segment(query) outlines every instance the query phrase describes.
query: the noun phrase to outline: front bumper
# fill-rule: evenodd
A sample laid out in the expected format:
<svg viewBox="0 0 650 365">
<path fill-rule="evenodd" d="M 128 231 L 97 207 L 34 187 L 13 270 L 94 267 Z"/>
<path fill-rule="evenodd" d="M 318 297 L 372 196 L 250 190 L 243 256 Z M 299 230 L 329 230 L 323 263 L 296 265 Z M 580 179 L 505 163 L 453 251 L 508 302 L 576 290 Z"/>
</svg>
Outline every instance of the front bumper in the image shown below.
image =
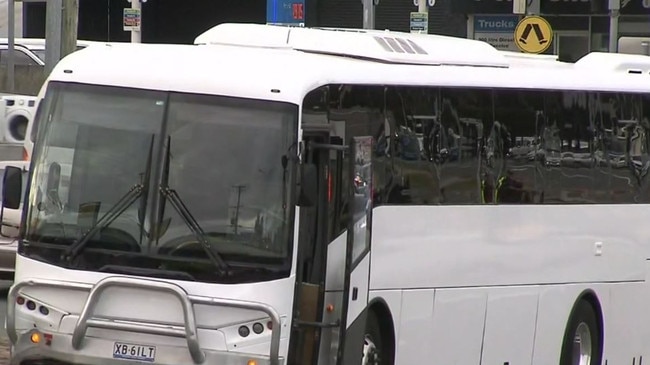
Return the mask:
<svg viewBox="0 0 650 365">
<path fill-rule="evenodd" d="M 107 365 L 129 362 L 142 364 L 148 361 L 130 360 L 114 358 L 113 353 L 116 340 L 111 338 L 98 338 L 88 334 L 88 328 L 94 328 L 183 338 L 187 341 L 184 346 L 155 343 L 147 344 L 156 347 L 155 360 L 147 362 L 163 365 L 194 364 L 244 365 L 255 359 L 257 365 L 267 364 L 272 365 L 284 365 L 284 359 L 279 356 L 280 334 L 280 317 L 275 309 L 263 303 L 190 295 L 178 285 L 168 282 L 120 276 L 109 276 L 92 285 L 45 279 L 30 279 L 14 283 L 8 294 L 6 324 L 7 334 L 12 344 L 10 365 L 64 364 Z M 268 356 L 254 355 L 231 351 L 206 350 L 200 347 L 197 335 L 197 326 L 193 308 L 194 304 L 257 310 L 265 313 L 269 316 L 273 329 Z M 88 291 L 89 295 L 72 332 L 59 333 L 49 328 L 47 333 L 41 333 L 37 327 L 26 332 L 16 330 L 16 300 L 21 289 L 26 287 L 44 287 L 53 289 L 60 288 Z M 94 316 L 95 308 L 106 289 L 112 287 L 122 287 L 139 289 L 144 291 L 163 292 L 174 295 L 178 300 L 184 313 L 185 322 L 184 326 L 168 326 L 143 322 L 139 323 L 127 323 Z M 34 342 L 32 338 L 33 333 L 38 333 L 41 341 Z"/>
<path fill-rule="evenodd" d="M 124 365 L 130 362 L 142 364 L 146 362 L 128 360 L 113 358 L 113 351 L 114 341 L 109 339 L 86 337 L 83 342 L 83 346 L 79 349 L 74 349 L 72 345 L 72 335 L 52 333 L 51 343 L 47 344 L 44 338 L 39 344 L 32 343 L 31 337 L 35 330 L 20 335 L 17 342 L 12 347 L 10 365 L 64 365 L 73 364 L 96 365 Z M 253 356 L 240 353 L 218 351 L 202 350 L 204 357 L 203 365 L 246 365 L 251 360 L 255 360 L 257 365 L 270 365 L 272 361 L 267 357 Z M 157 343 L 156 348 L 155 365 L 196 364 L 187 347 L 173 346 L 162 346 Z M 285 363 L 281 359 L 280 364 Z"/>
</svg>

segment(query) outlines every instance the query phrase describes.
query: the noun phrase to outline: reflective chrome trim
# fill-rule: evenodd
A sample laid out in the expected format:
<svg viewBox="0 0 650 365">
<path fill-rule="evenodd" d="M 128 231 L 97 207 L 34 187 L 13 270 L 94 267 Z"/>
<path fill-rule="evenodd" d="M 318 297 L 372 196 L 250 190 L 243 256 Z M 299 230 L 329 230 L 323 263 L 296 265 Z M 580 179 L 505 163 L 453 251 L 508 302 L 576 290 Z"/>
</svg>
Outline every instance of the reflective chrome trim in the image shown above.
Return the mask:
<svg viewBox="0 0 650 365">
<path fill-rule="evenodd" d="M 94 285 L 43 279 L 30 279 L 15 283 L 11 288 L 8 294 L 7 309 L 7 334 L 12 344 L 16 344 L 18 337 L 15 326 L 15 307 L 16 299 L 20 290 L 25 287 L 45 287 L 78 290 L 90 292 L 83 309 L 79 317 L 72 335 L 72 347 L 76 350 L 81 349 L 88 328 L 92 327 L 96 328 L 111 329 L 186 338 L 188 349 L 195 364 L 202 364 L 205 360 L 205 353 L 201 350 L 197 335 L 197 329 L 193 307 L 193 304 L 228 307 L 260 311 L 264 312 L 270 317 L 273 328 L 270 346 L 270 365 L 279 365 L 279 353 L 281 329 L 280 322 L 280 316 L 274 308 L 266 304 L 246 301 L 190 295 L 182 288 L 175 284 L 163 281 L 120 276 L 110 276 L 101 280 Z M 151 323 L 130 323 L 118 322 L 92 317 L 94 309 L 105 289 L 111 287 L 120 287 L 135 288 L 172 294 L 181 302 L 185 323 L 184 327 L 174 326 L 161 327 Z"/>
</svg>

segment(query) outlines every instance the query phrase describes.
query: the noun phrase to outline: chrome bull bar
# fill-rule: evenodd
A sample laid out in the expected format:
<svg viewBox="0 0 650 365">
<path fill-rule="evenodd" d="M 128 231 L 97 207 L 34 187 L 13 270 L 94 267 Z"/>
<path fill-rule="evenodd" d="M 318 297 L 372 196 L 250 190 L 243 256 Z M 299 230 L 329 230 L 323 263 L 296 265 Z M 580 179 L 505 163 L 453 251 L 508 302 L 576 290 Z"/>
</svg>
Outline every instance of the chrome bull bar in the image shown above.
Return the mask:
<svg viewBox="0 0 650 365">
<path fill-rule="evenodd" d="M 7 335 L 12 344 L 16 344 L 18 337 L 15 324 L 16 299 L 21 289 L 27 287 L 45 287 L 84 291 L 89 292 L 86 302 L 75 326 L 72 336 L 72 347 L 77 350 L 83 348 L 83 340 L 89 327 L 97 328 L 128 331 L 151 334 L 164 335 L 186 339 L 189 352 L 195 364 L 202 364 L 205 360 L 205 355 L 200 346 L 197 335 L 197 327 L 193 308 L 194 304 L 235 308 L 259 311 L 263 312 L 269 316 L 272 323 L 272 330 L 269 356 L 271 365 L 279 365 L 280 329 L 280 318 L 276 310 L 272 307 L 262 303 L 246 301 L 190 295 L 182 288 L 175 284 L 162 281 L 119 276 L 110 276 L 101 280 L 94 285 L 45 279 L 29 279 L 15 283 L 8 292 L 6 325 Z M 115 322 L 100 318 L 92 318 L 95 307 L 105 290 L 111 287 L 135 288 L 171 294 L 177 298 L 181 304 L 185 323 L 183 327 L 177 326 L 162 327 L 146 323 L 129 323 Z"/>
</svg>

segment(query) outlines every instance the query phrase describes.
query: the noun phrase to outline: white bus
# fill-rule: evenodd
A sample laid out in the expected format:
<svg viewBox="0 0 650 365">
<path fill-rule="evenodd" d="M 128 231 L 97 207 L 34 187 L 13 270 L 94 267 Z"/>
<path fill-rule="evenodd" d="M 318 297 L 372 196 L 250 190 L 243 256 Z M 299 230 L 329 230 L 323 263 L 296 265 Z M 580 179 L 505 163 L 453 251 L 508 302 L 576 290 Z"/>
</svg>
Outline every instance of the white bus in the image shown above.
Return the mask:
<svg viewBox="0 0 650 365">
<path fill-rule="evenodd" d="M 57 65 L 43 89 L 13 285 L 9 293 L 6 328 L 11 344 L 11 365 L 29 365 L 48 360 L 58 364 L 415 364 L 640 364 L 650 358 L 650 283 L 649 184 L 650 56 L 590 54 L 572 66 L 552 67 L 546 60 L 522 62 L 479 41 L 389 32 L 296 28 L 248 24 L 221 24 L 197 38 L 196 45 L 127 44 L 88 48 L 68 56 Z M 23 181 L 11 168 L 5 174 L 4 196 L 14 196 Z M 59 187 L 64 178 L 69 182 L 64 193 Z"/>
</svg>

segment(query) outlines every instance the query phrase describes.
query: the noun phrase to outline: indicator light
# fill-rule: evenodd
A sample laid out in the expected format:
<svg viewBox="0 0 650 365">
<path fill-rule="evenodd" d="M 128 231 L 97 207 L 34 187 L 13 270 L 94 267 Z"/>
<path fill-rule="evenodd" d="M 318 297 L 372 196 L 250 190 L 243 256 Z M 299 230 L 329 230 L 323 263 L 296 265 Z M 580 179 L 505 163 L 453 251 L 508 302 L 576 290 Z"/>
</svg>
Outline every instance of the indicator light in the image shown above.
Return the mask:
<svg viewBox="0 0 650 365">
<path fill-rule="evenodd" d="M 248 327 L 246 326 L 240 326 L 238 330 L 240 336 L 243 337 L 247 337 L 250 333 L 250 331 Z"/>
<path fill-rule="evenodd" d="M 255 323 L 253 326 L 253 331 L 257 334 L 261 334 L 263 332 L 264 328 L 264 326 L 260 323 Z"/>
</svg>

